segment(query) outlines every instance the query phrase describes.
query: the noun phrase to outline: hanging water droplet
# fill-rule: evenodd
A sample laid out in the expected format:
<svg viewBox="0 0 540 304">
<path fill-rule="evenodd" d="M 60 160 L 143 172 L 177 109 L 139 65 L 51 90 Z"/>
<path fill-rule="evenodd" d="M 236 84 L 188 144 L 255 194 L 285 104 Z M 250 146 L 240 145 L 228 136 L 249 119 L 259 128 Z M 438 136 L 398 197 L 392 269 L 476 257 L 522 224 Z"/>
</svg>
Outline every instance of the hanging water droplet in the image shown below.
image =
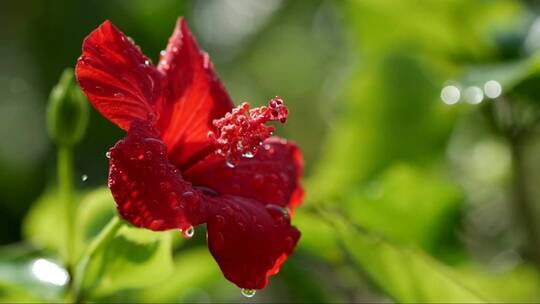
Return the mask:
<svg viewBox="0 0 540 304">
<path fill-rule="evenodd" d="M 187 230 L 182 231 L 183 236 L 188 239 L 192 238 L 194 236 L 195 230 L 194 232 L 194 228 L 195 227 L 191 226 L 186 229 Z"/>
<path fill-rule="evenodd" d="M 84 173 L 81 177 L 81 179 L 84 183 L 88 178 L 89 177 L 85 174 Z"/>
<path fill-rule="evenodd" d="M 256 290 L 254 289 L 247 289 L 243 288 L 242 290 L 241 288 L 241 292 L 244 297 L 250 298 L 254 296 L 255 296 L 256 292 Z"/>
<path fill-rule="evenodd" d="M 106 158 L 109 159 L 110 159 L 111 155 L 111 152 L 109 151 L 105 153 Z"/>
</svg>

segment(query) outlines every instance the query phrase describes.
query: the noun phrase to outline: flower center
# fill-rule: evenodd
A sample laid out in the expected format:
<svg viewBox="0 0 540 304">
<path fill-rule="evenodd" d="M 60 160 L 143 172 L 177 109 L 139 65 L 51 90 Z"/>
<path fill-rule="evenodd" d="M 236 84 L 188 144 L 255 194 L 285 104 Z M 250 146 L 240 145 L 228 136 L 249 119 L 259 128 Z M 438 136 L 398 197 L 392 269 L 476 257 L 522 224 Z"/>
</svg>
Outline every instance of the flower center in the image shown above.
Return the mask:
<svg viewBox="0 0 540 304">
<path fill-rule="evenodd" d="M 273 126 L 269 126 L 263 125 L 269 121 L 276 121 L 285 122 L 288 114 L 288 110 L 279 96 L 270 100 L 268 106 L 264 106 L 252 109 L 248 103 L 243 103 L 228 113 L 222 118 L 214 120 L 213 124 L 216 129 L 216 132 L 209 131 L 208 135 L 214 142 L 216 149 L 216 153 L 225 157 L 228 167 L 234 167 L 242 157 L 247 158 L 252 158 L 257 152 L 259 147 L 266 138 L 270 137 L 275 129 Z"/>
</svg>

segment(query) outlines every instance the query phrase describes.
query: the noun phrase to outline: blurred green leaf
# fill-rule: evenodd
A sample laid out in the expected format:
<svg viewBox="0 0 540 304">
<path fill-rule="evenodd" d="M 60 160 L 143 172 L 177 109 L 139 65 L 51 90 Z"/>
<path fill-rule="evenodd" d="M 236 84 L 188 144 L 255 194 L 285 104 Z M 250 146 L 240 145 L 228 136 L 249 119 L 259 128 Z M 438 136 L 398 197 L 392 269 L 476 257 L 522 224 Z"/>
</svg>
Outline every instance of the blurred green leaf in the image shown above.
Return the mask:
<svg viewBox="0 0 540 304">
<path fill-rule="evenodd" d="M 351 79 L 346 95 L 347 103 L 342 110 L 327 144 L 323 156 L 316 169 L 316 173 L 310 181 L 308 185 L 318 200 L 330 200 L 335 197 L 346 196 L 360 185 L 388 168 L 393 162 L 408 163 L 412 165 L 429 166 L 441 160 L 456 113 L 440 102 L 440 84 L 444 82 L 446 71 L 428 60 L 413 54 L 404 54 L 398 49 L 388 51 L 379 58 L 374 58 L 359 69 Z"/>
<path fill-rule="evenodd" d="M 96 237 L 116 211 L 115 204 L 111 192 L 107 187 L 100 187 L 84 195 L 78 204 L 76 225 L 77 229 L 77 237 L 79 252 L 79 254 L 83 252 L 79 251 L 91 242 L 92 238 Z"/>
<path fill-rule="evenodd" d="M 499 82 L 503 88 L 505 92 L 509 92 L 515 88 L 521 81 L 538 72 L 540 67 L 538 59 L 532 59 L 521 60 L 512 62 L 507 62 L 496 64 L 471 66 L 466 70 L 461 82 L 465 85 L 469 86 L 472 85 L 483 86 L 486 81 L 495 80 Z"/>
<path fill-rule="evenodd" d="M 537 302 L 540 295 L 540 279 L 538 274 L 532 266 L 524 264 L 505 271 L 491 272 L 481 269 L 477 265 L 459 266 L 456 270 L 459 274 L 460 279 L 466 284 L 481 294 L 482 298 L 486 299 L 490 302 L 508 303 L 513 302 L 528 303 Z"/>
<path fill-rule="evenodd" d="M 33 204 L 28 214 L 24 220 L 22 229 L 24 237 L 32 243 L 39 247 L 53 252 L 58 255 L 64 253 L 65 241 L 65 219 L 63 216 L 64 213 L 56 191 L 48 190 Z"/>
<path fill-rule="evenodd" d="M 83 290 L 90 290 L 93 297 L 101 297 L 124 289 L 137 288 L 158 284 L 172 273 L 173 266 L 171 244 L 171 233 L 157 232 L 131 227 L 123 226 L 110 242 L 103 246 L 101 251 L 97 252 L 88 267 L 85 283 Z"/>
<path fill-rule="evenodd" d="M 64 287 L 67 282 L 67 272 L 52 260 L 40 258 L 41 253 L 23 244 L 14 244 L 9 246 L 0 247 L 0 302 L 56 302 L 60 301 L 65 291 Z"/>
<path fill-rule="evenodd" d="M 479 56 L 489 56 L 490 41 L 487 32 L 496 29 L 506 29 L 513 24 L 514 18 L 522 12 L 520 5 L 515 1 L 479 1 L 457 0 L 452 1 L 426 0 L 419 5 L 407 0 L 357 0 L 355 1 L 345 1 L 344 11 L 348 16 L 355 33 L 366 47 L 377 49 L 393 47 L 397 45 L 421 49 L 423 53 L 432 55 Z"/>
<path fill-rule="evenodd" d="M 174 258 L 174 265 L 170 268 L 172 273 L 167 279 L 156 286 L 140 290 L 140 299 L 144 302 L 184 302 L 191 293 L 207 288 L 217 280 L 223 280 L 221 272 L 219 268 L 210 255 L 207 248 L 201 247 L 197 247 L 184 250 Z"/>
<path fill-rule="evenodd" d="M 458 188 L 452 183 L 435 170 L 423 169 L 404 164 L 396 164 L 368 183 L 359 191 L 348 196 L 342 206 L 353 219 L 371 231 L 375 231 L 391 239 L 420 247 L 426 250 L 434 249 L 441 244 L 437 242 L 449 234 L 448 230 L 454 227 L 450 221 L 454 219 L 459 210 L 462 196 Z"/>
<path fill-rule="evenodd" d="M 349 226 L 339 217 L 334 217 L 333 221 L 342 241 L 344 248 L 354 262 L 380 289 L 399 302 L 412 302 L 416 303 L 437 302 L 458 302 L 475 303 L 484 302 L 478 293 L 463 283 L 462 279 L 450 268 L 442 264 L 423 252 L 412 247 L 399 246 L 354 227 Z"/>
<path fill-rule="evenodd" d="M 171 239 L 170 233 L 153 232 L 126 226 L 122 228 L 107 246 L 103 252 L 99 252 L 96 258 L 89 267 L 90 278 L 86 281 L 85 289 L 91 288 L 94 294 L 98 296 L 109 294 L 122 289 L 142 287 L 154 284 L 165 278 L 172 272 Z M 62 208 L 57 199 L 57 195 L 53 192 L 47 192 L 35 205 L 29 214 L 25 222 L 25 234 L 30 241 L 58 254 L 64 244 L 62 218 Z M 77 255 L 81 254 L 91 241 L 101 230 L 115 212 L 113 199 L 108 188 L 102 187 L 78 197 L 82 199 L 77 199 L 76 246 Z M 156 278 L 148 281 L 149 277 Z"/>
<path fill-rule="evenodd" d="M 60 256 L 64 251 L 62 250 L 65 245 L 65 241 L 63 207 L 58 198 L 57 192 L 50 190 L 42 195 L 33 205 L 23 223 L 23 233 L 26 239 L 39 247 L 50 251 Z M 74 235 L 76 242 L 75 250 L 77 256 L 81 254 L 85 247 L 94 236 L 98 234 L 101 229 L 115 212 L 114 203 L 109 188 L 103 187 L 87 193 L 77 194 L 74 199 L 77 207 L 76 219 L 75 222 L 77 227 Z"/>
<path fill-rule="evenodd" d="M 298 249 L 330 261 L 338 261 L 343 258 L 338 246 L 337 245 L 337 236 L 332 228 L 321 222 L 320 218 L 306 211 L 311 206 L 304 206 L 295 211 L 293 223 L 302 233 L 301 239 L 298 244 Z"/>
</svg>

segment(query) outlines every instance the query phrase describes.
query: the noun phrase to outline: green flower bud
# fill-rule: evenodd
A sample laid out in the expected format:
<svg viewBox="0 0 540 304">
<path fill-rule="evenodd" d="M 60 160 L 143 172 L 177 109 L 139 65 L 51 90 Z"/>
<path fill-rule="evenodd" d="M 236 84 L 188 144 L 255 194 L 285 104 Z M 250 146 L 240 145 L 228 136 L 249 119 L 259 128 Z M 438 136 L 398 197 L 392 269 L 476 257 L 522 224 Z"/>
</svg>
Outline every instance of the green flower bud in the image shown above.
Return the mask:
<svg viewBox="0 0 540 304">
<path fill-rule="evenodd" d="M 75 144 L 80 141 L 84 134 L 88 123 L 89 113 L 88 101 L 79 87 L 75 79 L 73 69 L 67 67 L 62 74 L 58 84 L 52 90 L 49 98 L 47 112 L 47 125 L 49 134 L 56 144 L 70 146 Z"/>
</svg>

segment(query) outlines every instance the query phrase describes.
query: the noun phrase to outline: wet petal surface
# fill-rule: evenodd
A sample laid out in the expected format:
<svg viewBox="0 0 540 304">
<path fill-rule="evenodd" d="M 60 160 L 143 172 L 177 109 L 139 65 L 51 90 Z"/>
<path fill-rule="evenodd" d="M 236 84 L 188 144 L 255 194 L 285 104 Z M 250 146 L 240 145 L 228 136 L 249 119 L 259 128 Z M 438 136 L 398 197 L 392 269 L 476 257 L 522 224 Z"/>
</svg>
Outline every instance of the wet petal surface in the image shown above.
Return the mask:
<svg viewBox="0 0 540 304">
<path fill-rule="evenodd" d="M 291 226 L 289 218 L 283 214 L 270 211 L 265 205 L 246 198 L 227 195 L 208 199 L 209 217 L 207 221 L 209 249 L 219 265 L 225 277 L 241 288 L 248 289 L 263 289 L 268 283 L 269 277 L 278 273 L 282 264 L 292 252 L 301 234 L 295 227 Z"/>
<path fill-rule="evenodd" d="M 174 32 L 169 41 L 167 48 L 162 54 L 158 67 L 159 71 L 165 75 L 165 91 L 166 97 L 158 127 L 162 133 L 162 137 L 168 148 L 169 158 L 178 168 L 186 168 L 190 164 L 201 159 L 213 149 L 207 135 L 213 128 L 212 121 L 223 116 L 232 109 L 233 104 L 222 84 L 215 73 L 208 54 L 200 50 L 186 23 L 183 19 L 179 19 Z"/>
<path fill-rule="evenodd" d="M 264 204 L 273 204 L 288 208 L 292 211 L 300 204 L 303 198 L 303 190 L 300 184 L 303 168 L 303 161 L 301 152 L 295 144 L 278 138 L 273 137 L 265 140 L 258 152 L 251 158 L 243 158 L 233 167 L 228 166 L 224 157 L 214 154 L 194 166 L 184 173 L 184 177 L 196 185 L 208 187 L 221 194 L 237 195 L 251 198 Z"/>
<path fill-rule="evenodd" d="M 109 156 L 109 186 L 116 202 L 118 211 L 123 218 L 136 226 L 156 230 L 163 230 L 177 228 L 185 230 L 191 226 L 202 223 L 205 217 L 205 210 L 201 203 L 201 195 L 199 191 L 193 188 L 189 182 L 184 181 L 179 171 L 168 160 L 166 154 L 166 148 L 162 141 L 158 139 L 157 132 L 150 126 L 144 123 L 134 122 L 127 136 L 110 149 Z"/>
<path fill-rule="evenodd" d="M 92 104 L 103 116 L 123 129 L 128 131 L 131 121 L 136 120 L 155 120 L 159 114 L 156 108 L 162 95 L 162 75 L 140 51 L 128 37 L 117 29 L 110 21 L 105 21 L 84 40 L 82 54 L 76 64 L 76 76 L 81 87 Z"/>
</svg>

